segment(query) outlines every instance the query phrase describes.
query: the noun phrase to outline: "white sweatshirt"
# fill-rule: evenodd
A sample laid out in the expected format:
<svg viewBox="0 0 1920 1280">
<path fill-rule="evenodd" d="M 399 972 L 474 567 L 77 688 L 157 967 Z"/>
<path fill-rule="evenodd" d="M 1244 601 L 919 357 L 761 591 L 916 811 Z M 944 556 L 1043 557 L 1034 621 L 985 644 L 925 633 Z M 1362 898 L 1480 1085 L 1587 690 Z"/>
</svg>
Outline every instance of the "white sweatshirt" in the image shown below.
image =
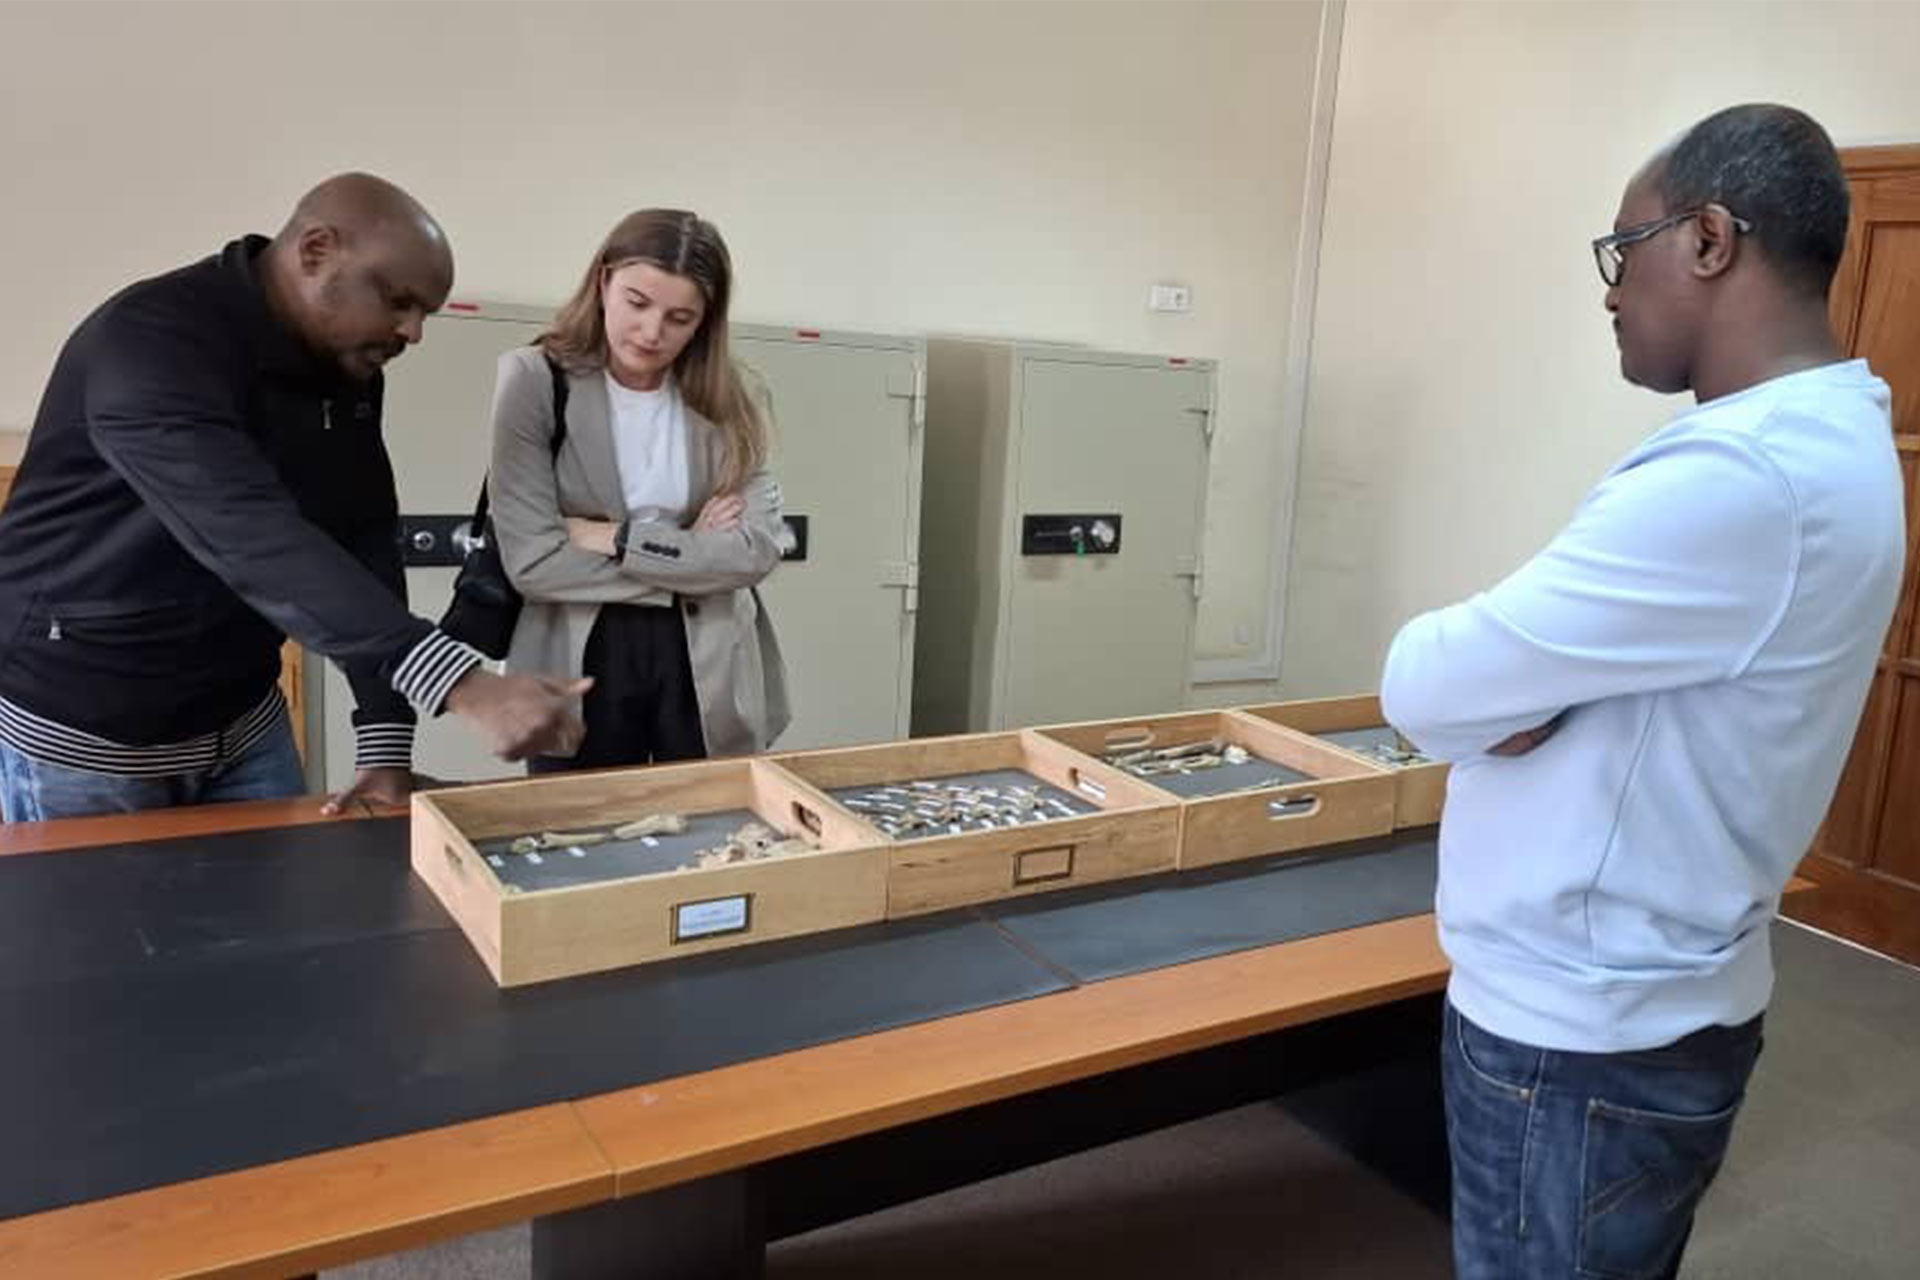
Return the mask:
<svg viewBox="0 0 1920 1280">
<path fill-rule="evenodd" d="M 1454 762 L 1442 827 L 1438 911 L 1443 944 L 1454 965 L 1450 995 L 1465 1016 L 1500 1035 L 1540 1047 L 1604 1053 L 1658 1046 L 1712 1024 L 1737 1025 L 1763 1010 L 1773 982 L 1767 930 L 1783 887 L 1831 803 L 1896 601 L 1906 545 L 1901 476 L 1891 433 L 1888 387 L 1857 359 L 1784 376 L 1690 410 L 1647 440 L 1608 474 L 1552 543 L 1493 590 L 1411 621 L 1392 644 L 1381 686 L 1387 717 L 1426 752 Z M 1490 746 L 1565 712 L 1559 732 L 1526 756 L 1488 756 Z"/>
</svg>

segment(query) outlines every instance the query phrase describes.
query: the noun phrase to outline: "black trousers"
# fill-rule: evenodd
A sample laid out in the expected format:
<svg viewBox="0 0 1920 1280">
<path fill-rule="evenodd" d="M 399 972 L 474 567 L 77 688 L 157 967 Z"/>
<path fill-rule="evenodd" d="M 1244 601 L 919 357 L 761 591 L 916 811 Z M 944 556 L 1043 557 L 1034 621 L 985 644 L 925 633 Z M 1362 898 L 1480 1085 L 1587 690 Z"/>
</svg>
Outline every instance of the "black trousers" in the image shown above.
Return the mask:
<svg viewBox="0 0 1920 1280">
<path fill-rule="evenodd" d="M 704 758 L 706 749 L 680 605 L 669 607 L 613 604 L 602 607 L 584 652 L 584 673 L 596 681 L 582 703 L 585 734 L 580 752 L 572 757 L 538 757 L 528 763 L 531 775 Z"/>
</svg>

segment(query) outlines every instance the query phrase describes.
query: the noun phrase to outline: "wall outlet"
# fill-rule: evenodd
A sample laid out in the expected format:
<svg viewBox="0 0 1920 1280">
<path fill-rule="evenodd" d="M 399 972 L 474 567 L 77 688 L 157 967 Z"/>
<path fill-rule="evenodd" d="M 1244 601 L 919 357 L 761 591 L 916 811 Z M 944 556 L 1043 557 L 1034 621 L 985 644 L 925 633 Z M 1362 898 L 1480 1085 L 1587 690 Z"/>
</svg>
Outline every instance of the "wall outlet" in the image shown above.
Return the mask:
<svg viewBox="0 0 1920 1280">
<path fill-rule="evenodd" d="M 1189 311 L 1191 306 L 1191 291 L 1186 285 L 1164 283 L 1151 286 L 1149 300 L 1150 311 L 1163 312 L 1184 313 Z"/>
</svg>

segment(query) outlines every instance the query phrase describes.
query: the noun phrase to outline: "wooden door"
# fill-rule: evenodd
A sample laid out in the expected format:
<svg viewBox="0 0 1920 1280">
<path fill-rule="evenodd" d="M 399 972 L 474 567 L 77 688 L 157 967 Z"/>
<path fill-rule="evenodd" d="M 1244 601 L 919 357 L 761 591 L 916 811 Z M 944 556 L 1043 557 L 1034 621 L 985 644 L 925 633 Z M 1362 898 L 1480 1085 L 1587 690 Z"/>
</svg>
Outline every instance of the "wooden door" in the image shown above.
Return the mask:
<svg viewBox="0 0 1920 1280">
<path fill-rule="evenodd" d="M 306 736 L 307 702 L 304 690 L 304 651 L 297 642 L 288 639 L 282 646 L 280 687 L 287 703 L 296 749 L 304 762 L 306 758 Z"/>
<path fill-rule="evenodd" d="M 1848 246 L 1831 298 L 1834 326 L 1849 354 L 1866 358 L 1894 392 L 1893 427 L 1906 485 L 1909 538 L 1905 579 L 1868 701 L 1839 790 L 1801 872 L 1823 887 L 1789 906 L 1786 914 L 1880 951 L 1920 964 L 1920 146 L 1856 149 L 1842 153 L 1854 199 Z"/>
</svg>

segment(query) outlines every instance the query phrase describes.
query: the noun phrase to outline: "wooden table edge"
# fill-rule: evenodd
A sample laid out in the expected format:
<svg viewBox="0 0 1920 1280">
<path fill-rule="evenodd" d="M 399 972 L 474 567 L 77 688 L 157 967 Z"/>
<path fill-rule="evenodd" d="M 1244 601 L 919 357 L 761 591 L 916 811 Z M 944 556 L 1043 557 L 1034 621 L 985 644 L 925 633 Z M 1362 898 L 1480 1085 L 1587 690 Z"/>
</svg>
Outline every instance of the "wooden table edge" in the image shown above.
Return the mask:
<svg viewBox="0 0 1920 1280">
<path fill-rule="evenodd" d="M 1448 972 L 1428 914 L 1173 965 L 1053 993 L 578 1100 L 573 1105 L 613 1163 L 620 1197 L 740 1168 L 786 1154 L 1279 1029 L 1441 990 Z M 1375 964 L 1368 977 L 1329 983 L 1327 974 L 1353 959 Z"/>
<path fill-rule="evenodd" d="M 248 1280 L 337 1265 L 734 1169 L 792 1152 L 1261 1033 L 1441 990 L 1448 974 L 1430 913 L 1159 968 L 1041 996 L 568 1102 L 560 1102 L 0 1221 L 0 1276 L 116 1275 Z M 503 1127 L 544 1121 L 561 1126 L 552 1136 L 575 1146 L 576 1169 L 560 1180 L 538 1179 L 472 1199 L 401 1213 L 365 1205 L 353 1221 L 327 1220 L 327 1190 L 347 1204 L 366 1176 L 407 1177 L 406 1167 L 439 1167 L 447 1144 L 482 1146 Z M 338 817 L 319 814 L 320 796 L 36 824 L 0 824 L 0 854 L 37 852 L 187 835 L 382 816 L 362 806 Z M 1390 973 L 1303 999 L 1262 999 L 1260 979 L 1288 969 L 1315 969 L 1353 949 L 1384 945 L 1409 950 Z M 232 1202 L 299 1198 L 304 1226 L 274 1241 L 223 1250 L 198 1223 Z M 847 1082 L 847 1067 L 875 1057 L 886 1062 L 889 1079 L 932 1070 L 934 1078 L 859 1101 L 819 1105 L 831 1092 L 808 1093 L 807 1080 Z M 722 1113 L 721 1128 L 659 1152 L 633 1136 L 691 1112 Z M 1160 989 L 1194 984 L 1233 987 L 1244 997 L 1204 1017 Z M 1152 1025 L 1073 1045 L 1079 1023 L 1114 1017 L 1142 1004 Z M 816 1099 L 812 1118 L 768 1129 L 762 1091 Z M 172 1259 L 159 1270 L 142 1270 L 145 1256 L 170 1249 Z M 1789 896 L 1816 890 L 1818 885 L 1796 875 L 1784 890 Z M 999 1057 L 977 1056 L 983 1038 L 1000 1046 Z M 761 1110 L 731 1111 L 729 1099 Z M 90 1257 L 83 1271 L 66 1265 Z"/>
<path fill-rule="evenodd" d="M 573 1104 L 612 1162 L 621 1198 L 1058 1084 L 1444 989 L 1450 968 L 1438 944 L 1435 915 L 1428 913 L 1168 966 L 1015 1002 L 581 1099 Z M 1335 969 L 1365 957 L 1370 948 L 1388 948 L 1386 972 L 1294 1000 L 1274 1000 L 1275 982 L 1290 971 Z M 932 1072 L 917 1088 L 830 1103 L 833 1090 L 873 1058 L 883 1059 L 894 1079 Z M 1104 1041 L 1074 1044 L 1079 1026 L 1135 1004 L 1146 1008 L 1155 1025 Z M 1237 987 L 1243 998 L 1199 1017 L 1192 1002 L 1170 998 L 1165 988 L 1211 985 Z M 1796 875 L 1782 896 L 1800 896 L 1819 887 Z M 682 1111 L 709 1118 L 705 1132 L 689 1132 Z M 796 1117 L 795 1098 L 808 1099 L 812 1115 Z"/>
<path fill-rule="evenodd" d="M 72 850 L 109 845 L 165 840 L 179 837 L 358 820 L 393 815 L 373 812 L 366 804 L 355 800 L 339 815 L 322 814 L 326 795 L 309 795 L 292 798 L 207 805 L 25 823 L 0 823 L 0 856 Z"/>
<path fill-rule="evenodd" d="M 0 1221 L 0 1277 L 45 1280 L 61 1277 L 150 1277 L 156 1280 L 261 1280 L 346 1264 L 609 1199 L 616 1184 L 605 1155 L 564 1101 Z M 490 1148 L 515 1153 L 519 1159 L 485 1159 Z M 256 1215 L 267 1204 L 269 1225 L 261 1226 Z"/>
</svg>

